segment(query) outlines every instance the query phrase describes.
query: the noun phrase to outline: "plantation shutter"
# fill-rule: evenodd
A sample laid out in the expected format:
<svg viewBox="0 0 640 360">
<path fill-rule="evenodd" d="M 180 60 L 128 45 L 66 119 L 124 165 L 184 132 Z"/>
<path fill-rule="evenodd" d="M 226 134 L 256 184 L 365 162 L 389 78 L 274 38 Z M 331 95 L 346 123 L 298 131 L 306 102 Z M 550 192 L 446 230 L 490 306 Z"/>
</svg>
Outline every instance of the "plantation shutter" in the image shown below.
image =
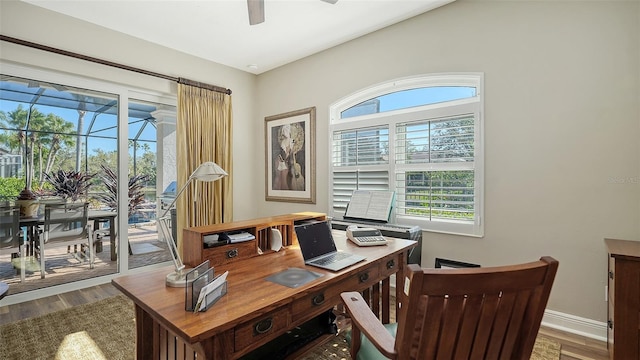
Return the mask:
<svg viewBox="0 0 640 360">
<path fill-rule="evenodd" d="M 332 156 L 333 174 L 333 194 L 332 205 L 335 212 L 344 214 L 353 190 L 389 190 L 389 172 L 387 166 L 389 162 L 388 152 L 389 146 L 389 133 L 388 126 L 343 130 L 333 132 Z M 376 165 L 385 165 L 383 169 L 376 169 Z M 368 166 L 367 170 L 360 169 L 361 166 Z"/>
<path fill-rule="evenodd" d="M 389 190 L 389 174 L 387 170 L 374 171 L 370 170 L 335 170 L 333 173 L 333 196 L 332 200 L 334 212 L 344 213 L 354 190 Z"/>
<path fill-rule="evenodd" d="M 425 217 L 430 220 L 449 220 L 474 221 L 474 155 L 474 118 L 473 114 L 440 119 L 399 123 L 396 127 L 396 172 L 395 176 L 397 196 L 396 211 L 401 215 Z"/>
</svg>

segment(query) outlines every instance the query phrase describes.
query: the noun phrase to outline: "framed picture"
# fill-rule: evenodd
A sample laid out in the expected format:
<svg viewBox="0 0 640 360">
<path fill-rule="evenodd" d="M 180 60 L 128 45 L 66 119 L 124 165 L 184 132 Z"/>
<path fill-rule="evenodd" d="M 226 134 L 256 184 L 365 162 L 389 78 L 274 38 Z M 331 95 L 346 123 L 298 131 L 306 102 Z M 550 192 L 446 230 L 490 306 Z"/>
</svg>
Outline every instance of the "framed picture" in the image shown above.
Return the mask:
<svg viewBox="0 0 640 360">
<path fill-rule="evenodd" d="M 435 258 L 435 268 L 445 268 L 449 269 L 458 268 L 479 267 L 481 266 L 478 264 L 467 263 L 458 261 L 439 258 Z"/>
<path fill-rule="evenodd" d="M 316 111 L 315 106 L 282 114 L 265 117 L 265 189 L 266 201 L 276 201 L 306 203 L 316 204 L 315 181 L 316 176 L 315 167 L 315 117 Z"/>
</svg>

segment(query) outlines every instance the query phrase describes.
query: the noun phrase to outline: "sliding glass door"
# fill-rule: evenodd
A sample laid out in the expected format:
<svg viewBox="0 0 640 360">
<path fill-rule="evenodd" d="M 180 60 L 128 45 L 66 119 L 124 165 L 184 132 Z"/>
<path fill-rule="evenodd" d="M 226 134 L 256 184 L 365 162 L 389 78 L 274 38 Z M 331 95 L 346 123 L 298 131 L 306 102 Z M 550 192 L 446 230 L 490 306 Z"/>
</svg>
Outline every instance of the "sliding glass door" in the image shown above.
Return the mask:
<svg viewBox="0 0 640 360">
<path fill-rule="evenodd" d="M 0 202 L 4 207 L 21 206 L 19 247 L 12 247 L 9 241 L 0 243 L 0 281 L 8 283 L 13 294 L 115 274 L 131 269 L 170 261 L 171 257 L 163 239 L 159 239 L 155 222 L 164 200 L 171 199 L 175 175 L 175 137 L 175 99 L 148 94 L 94 81 L 72 78 L 68 81 L 55 81 L 5 73 L 0 77 Z M 89 209 L 86 221 L 91 227 L 91 239 L 87 239 L 87 245 L 48 249 L 43 219 L 46 207 L 52 203 L 87 202 Z M 9 225 L 9 220 L 2 217 L 0 236 Z M 65 77 L 51 76 L 57 80 Z M 93 251 L 93 265 L 90 258 Z"/>
</svg>

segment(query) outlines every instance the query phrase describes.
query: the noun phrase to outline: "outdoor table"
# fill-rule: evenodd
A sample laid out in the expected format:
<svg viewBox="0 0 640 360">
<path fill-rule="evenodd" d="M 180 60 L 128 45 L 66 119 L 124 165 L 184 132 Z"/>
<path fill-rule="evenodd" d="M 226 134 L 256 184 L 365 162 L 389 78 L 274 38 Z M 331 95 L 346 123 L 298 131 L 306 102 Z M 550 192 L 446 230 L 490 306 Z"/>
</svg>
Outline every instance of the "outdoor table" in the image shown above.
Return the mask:
<svg viewBox="0 0 640 360">
<path fill-rule="evenodd" d="M 117 213 L 112 211 L 102 210 L 89 210 L 88 215 L 88 221 L 94 221 L 94 229 L 98 229 L 99 224 L 105 222 L 109 222 L 109 234 L 111 253 L 111 261 L 117 261 L 116 242 L 116 221 Z M 44 224 L 44 217 L 39 217 L 35 218 L 20 218 L 20 227 L 27 227 L 29 241 L 31 245 L 28 252 L 29 255 L 33 255 L 33 246 L 34 242 L 37 237 L 37 227 Z"/>
</svg>

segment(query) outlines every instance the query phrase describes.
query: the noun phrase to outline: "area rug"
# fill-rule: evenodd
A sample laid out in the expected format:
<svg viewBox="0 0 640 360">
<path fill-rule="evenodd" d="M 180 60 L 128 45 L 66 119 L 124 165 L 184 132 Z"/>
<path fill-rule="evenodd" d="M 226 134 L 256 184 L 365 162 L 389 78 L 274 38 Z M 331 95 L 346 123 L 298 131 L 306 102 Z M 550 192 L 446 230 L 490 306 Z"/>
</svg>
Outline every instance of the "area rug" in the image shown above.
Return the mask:
<svg viewBox="0 0 640 360">
<path fill-rule="evenodd" d="M 133 303 L 123 294 L 106 299 L 37 317 L 23 320 L 0 326 L 0 359 L 15 360 L 29 359 L 102 360 L 134 359 L 135 321 Z M 351 359 L 344 336 L 338 335 L 329 342 L 315 348 L 304 356 L 302 360 Z M 560 356 L 560 344 L 552 340 L 538 336 L 531 359 L 540 360 L 558 360 Z"/>
<path fill-rule="evenodd" d="M 135 321 L 133 304 L 124 294 L 113 297 L 40 316 L 0 326 L 0 359 L 14 360 L 31 359 L 90 360 L 97 359 L 104 360 L 134 359 Z"/>
<path fill-rule="evenodd" d="M 308 353 L 302 358 L 299 360 L 350 360 L 352 359 L 349 352 L 349 346 L 342 334 L 338 334 L 335 338 L 323 345 L 318 346 Z M 539 335 L 536 340 L 530 360 L 559 360 L 561 347 L 559 343 L 555 341 Z"/>
</svg>

